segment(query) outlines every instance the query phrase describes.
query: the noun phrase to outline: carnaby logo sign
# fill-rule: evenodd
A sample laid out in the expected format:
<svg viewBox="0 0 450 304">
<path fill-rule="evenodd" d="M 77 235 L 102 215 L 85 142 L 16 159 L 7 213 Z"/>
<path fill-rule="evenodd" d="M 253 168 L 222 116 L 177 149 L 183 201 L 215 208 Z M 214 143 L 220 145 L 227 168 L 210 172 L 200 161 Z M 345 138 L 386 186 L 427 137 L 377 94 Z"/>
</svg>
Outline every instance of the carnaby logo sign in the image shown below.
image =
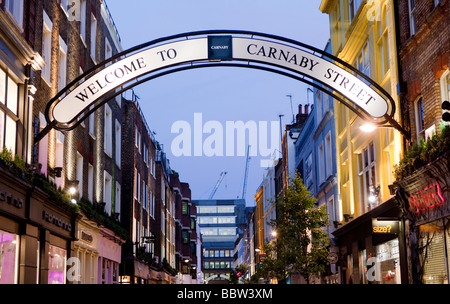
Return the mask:
<svg viewBox="0 0 450 304">
<path fill-rule="evenodd" d="M 118 88 L 128 89 L 140 83 L 165 74 L 191 68 L 216 65 L 241 66 L 260 69 L 262 64 L 267 70 L 288 75 L 308 83 L 315 81 L 323 85 L 320 89 L 349 102 L 374 121 L 391 116 L 395 108 L 392 98 L 380 87 L 356 69 L 327 53 L 291 40 L 276 41 L 279 37 L 259 33 L 245 32 L 250 38 L 240 35 L 226 35 L 227 31 L 216 31 L 224 34 L 204 35 L 210 32 L 198 32 L 182 34 L 160 39 L 122 53 L 110 60 L 100 64 L 94 69 L 88 72 L 62 90 L 47 106 L 46 115 L 48 122 L 54 127 L 67 130 L 71 124 L 76 125 L 80 116 L 93 105 L 99 106 L 108 101 Z M 232 34 L 242 31 L 231 31 Z M 259 36 L 268 39 L 254 38 Z M 228 63 L 233 60 L 239 63 Z"/>
<path fill-rule="evenodd" d="M 232 36 L 208 36 L 208 58 L 210 61 L 215 60 L 231 60 L 233 55 L 232 50 Z"/>
</svg>

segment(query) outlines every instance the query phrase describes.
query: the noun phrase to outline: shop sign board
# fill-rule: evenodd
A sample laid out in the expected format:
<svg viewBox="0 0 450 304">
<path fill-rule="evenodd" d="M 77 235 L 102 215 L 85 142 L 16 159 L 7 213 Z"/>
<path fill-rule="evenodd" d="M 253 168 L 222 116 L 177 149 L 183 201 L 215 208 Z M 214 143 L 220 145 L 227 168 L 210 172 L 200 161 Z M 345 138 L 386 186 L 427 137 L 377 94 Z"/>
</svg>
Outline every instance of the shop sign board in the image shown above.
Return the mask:
<svg viewBox="0 0 450 304">
<path fill-rule="evenodd" d="M 427 210 L 432 209 L 436 207 L 445 203 L 445 200 L 443 196 L 442 190 L 439 183 L 435 182 L 411 194 L 408 200 L 411 209 L 417 215 Z"/>
<path fill-rule="evenodd" d="M 391 219 L 373 218 L 372 221 L 372 233 L 375 234 L 398 234 L 399 232 L 399 220 L 395 219 Z"/>
</svg>

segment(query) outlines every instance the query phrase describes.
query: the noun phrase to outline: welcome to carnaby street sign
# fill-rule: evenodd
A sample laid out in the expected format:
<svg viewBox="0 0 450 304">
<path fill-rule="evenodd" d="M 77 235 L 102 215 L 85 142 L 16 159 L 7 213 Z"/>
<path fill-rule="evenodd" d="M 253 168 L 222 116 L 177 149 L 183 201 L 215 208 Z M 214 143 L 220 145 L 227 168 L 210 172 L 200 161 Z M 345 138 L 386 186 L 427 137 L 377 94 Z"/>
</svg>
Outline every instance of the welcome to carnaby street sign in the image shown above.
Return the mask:
<svg viewBox="0 0 450 304">
<path fill-rule="evenodd" d="M 300 80 L 324 91 L 346 105 L 366 120 L 379 125 L 393 122 L 395 107 L 393 99 L 378 84 L 350 65 L 323 51 L 296 41 L 273 35 L 244 31 L 235 31 L 217 30 L 186 33 L 159 39 L 127 50 L 105 61 L 76 79 L 60 92 L 49 102 L 45 113 L 49 128 L 64 130 L 71 130 L 97 108 L 115 96 L 141 83 L 166 74 L 189 69 L 216 66 L 227 66 L 259 69 L 277 73 Z M 46 134 L 39 134 L 35 141 L 41 138 Z"/>
</svg>

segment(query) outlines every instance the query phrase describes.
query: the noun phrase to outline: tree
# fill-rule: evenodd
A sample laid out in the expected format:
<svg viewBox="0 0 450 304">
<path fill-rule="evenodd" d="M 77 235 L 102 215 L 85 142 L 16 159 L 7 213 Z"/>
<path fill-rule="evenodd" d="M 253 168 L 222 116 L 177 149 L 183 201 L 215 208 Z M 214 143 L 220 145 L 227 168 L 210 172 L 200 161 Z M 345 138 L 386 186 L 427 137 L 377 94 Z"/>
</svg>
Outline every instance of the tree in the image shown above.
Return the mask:
<svg viewBox="0 0 450 304">
<path fill-rule="evenodd" d="M 300 274 L 309 284 L 311 276 L 325 271 L 325 267 L 328 263 L 327 258 L 329 251 L 329 237 L 324 229 L 328 224 L 328 217 L 325 206 L 317 207 L 316 202 L 316 198 L 312 197 L 310 193 L 304 185 L 300 177 L 297 173 L 295 178 L 290 179 L 288 188 L 283 190 L 275 203 L 277 210 L 277 219 L 270 222 L 277 234 L 276 238 L 264 248 L 266 254 L 266 258 L 260 267 L 259 272 L 264 278 L 276 277 L 280 282 L 284 282 L 291 274 Z"/>
<path fill-rule="evenodd" d="M 230 280 L 229 280 L 231 284 L 237 284 L 239 283 L 239 279 L 242 278 L 244 281 L 245 284 L 246 282 L 245 278 L 248 273 L 249 269 L 249 266 L 245 264 L 241 264 L 236 267 L 235 270 L 230 272 Z"/>
</svg>

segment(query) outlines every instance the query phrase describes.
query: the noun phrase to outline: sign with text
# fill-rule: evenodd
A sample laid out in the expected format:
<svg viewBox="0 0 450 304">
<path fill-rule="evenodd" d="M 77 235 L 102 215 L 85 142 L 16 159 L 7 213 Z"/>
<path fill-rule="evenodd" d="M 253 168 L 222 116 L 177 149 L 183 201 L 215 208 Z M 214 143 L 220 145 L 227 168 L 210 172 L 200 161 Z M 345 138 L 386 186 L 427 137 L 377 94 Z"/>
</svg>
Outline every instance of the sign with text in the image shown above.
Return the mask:
<svg viewBox="0 0 450 304">
<path fill-rule="evenodd" d="M 208 59 L 211 61 L 228 60 L 232 60 L 232 36 L 228 35 L 226 36 L 208 36 Z"/>
<path fill-rule="evenodd" d="M 434 183 L 429 185 L 424 188 L 419 190 L 414 193 L 412 193 L 408 199 L 411 209 L 417 214 L 418 214 L 435 207 L 441 205 L 445 202 L 440 185 L 438 183 Z"/>
<path fill-rule="evenodd" d="M 372 233 L 375 234 L 398 234 L 399 232 L 399 221 L 394 219 L 381 219 L 373 218 L 372 221 Z"/>
<path fill-rule="evenodd" d="M 187 34 L 183 40 L 174 41 L 175 37 L 179 39 L 181 35 L 166 38 L 154 43 L 149 43 L 140 51 L 131 49 L 122 53 L 121 59 L 111 64 L 101 63 L 98 67 L 104 66 L 100 71 L 88 73 L 77 85 L 71 84 L 60 92 L 61 100 L 52 99 L 47 108 L 46 117 L 53 126 L 58 125 L 60 129 L 69 128 L 69 124 L 74 123 L 81 114 L 92 105 L 100 105 L 107 101 L 107 97 L 117 89 L 135 80 L 136 84 L 130 84 L 126 89 L 138 84 L 142 76 L 154 73 L 154 77 L 182 69 L 182 67 L 211 66 L 223 60 L 228 61 L 243 61 L 248 63 L 247 67 L 258 68 L 261 63 L 275 68 L 267 70 L 275 72 L 282 70 L 299 76 L 300 81 L 306 77 L 324 85 L 323 90 L 330 89 L 344 97 L 375 120 L 385 117 L 389 109 L 388 101 L 390 96 L 373 81 L 360 79 L 362 74 L 351 66 L 344 67 L 322 58 L 316 49 L 299 43 L 298 46 L 293 42 L 286 44 L 281 37 L 270 40 L 256 39 L 252 33 L 251 38 L 237 37 L 225 34 L 219 35 L 208 32 Z M 325 53 L 323 55 L 339 62 L 339 59 Z M 270 35 L 260 34 L 256 36 L 270 37 Z M 193 38 L 189 36 L 203 35 Z M 250 63 L 256 63 L 253 67 Z M 142 81 L 148 81 L 151 77 Z"/>
<path fill-rule="evenodd" d="M 138 77 L 169 66 L 180 64 L 188 62 L 207 59 L 207 38 L 175 42 L 151 48 L 121 60 L 105 68 L 79 85 L 56 104 L 53 110 L 53 118 L 60 123 L 68 123 L 72 121 L 94 102 L 111 91 Z"/>
<path fill-rule="evenodd" d="M 379 118 L 385 115 L 388 110 L 388 105 L 385 99 L 363 81 L 335 64 L 322 58 L 309 53 L 303 50 L 282 44 L 263 40 L 244 38 L 233 38 L 233 59 L 237 59 L 254 61 L 258 61 L 278 66 L 299 72 L 332 88 L 341 94 L 375 118 Z"/>
</svg>

